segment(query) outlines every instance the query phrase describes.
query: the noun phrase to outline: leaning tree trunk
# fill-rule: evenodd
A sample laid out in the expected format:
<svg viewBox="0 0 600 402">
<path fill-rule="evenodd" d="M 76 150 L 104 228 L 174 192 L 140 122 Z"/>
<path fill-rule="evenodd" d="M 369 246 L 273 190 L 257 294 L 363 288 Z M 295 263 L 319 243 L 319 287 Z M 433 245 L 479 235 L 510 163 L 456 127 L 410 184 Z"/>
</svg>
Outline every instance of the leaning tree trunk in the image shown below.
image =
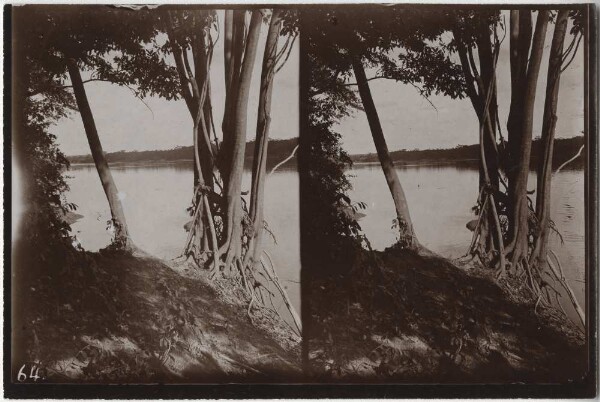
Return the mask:
<svg viewBox="0 0 600 402">
<path fill-rule="evenodd" d="M 248 262 L 254 266 L 260 262 L 262 250 L 264 203 L 264 189 L 266 174 L 266 166 L 268 151 L 271 103 L 276 63 L 278 39 L 280 33 L 282 20 L 280 10 L 274 9 L 272 14 L 266 42 L 262 68 L 258 112 L 257 129 L 255 143 L 249 213 L 250 217 L 251 229 L 247 255 L 245 259 L 244 267 Z"/>
<path fill-rule="evenodd" d="M 523 97 L 521 129 L 518 138 L 518 142 L 514 145 L 516 160 L 516 171 L 509 185 L 509 201 L 511 208 L 509 215 L 509 224 L 512 228 L 512 236 L 510 240 L 512 255 L 511 261 L 513 266 L 521 262 L 528 257 L 528 243 L 529 229 L 528 218 L 529 210 L 527 196 L 527 187 L 531 153 L 533 116 L 536 93 L 536 89 L 549 15 L 549 10 L 539 10 L 531 48 L 531 54 L 527 67 L 525 92 Z M 526 58 L 522 53 L 520 56 Z"/>
<path fill-rule="evenodd" d="M 120 247 L 125 249 L 131 247 L 131 242 L 129 236 L 125 217 L 118 190 L 115 184 L 109 167 L 105 157 L 91 110 L 76 60 L 72 58 L 67 58 L 66 62 L 78 108 L 81 116 L 94 162 L 110 207 L 113 223 L 115 227 L 115 243 Z"/>
<path fill-rule="evenodd" d="M 538 161 L 537 174 L 536 214 L 539 227 L 532 255 L 532 260 L 540 265 L 545 265 L 548 240 L 550 231 L 550 218 L 552 163 L 555 131 L 557 119 L 556 111 L 557 111 L 564 42 L 567 28 L 569 10 L 560 10 L 558 13 L 550 53 L 547 80 L 546 95 L 541 136 L 542 156 Z"/>
<path fill-rule="evenodd" d="M 408 248 L 414 248 L 419 246 L 415 235 L 407 201 L 392 160 L 390 156 L 380 121 L 378 115 L 370 90 L 362 62 L 359 57 L 354 57 L 352 63 L 361 99 L 365 110 L 380 163 L 383 171 L 394 202 L 399 226 L 403 240 Z"/>
<path fill-rule="evenodd" d="M 261 25 L 262 15 L 261 10 L 254 10 L 252 15 L 245 43 L 245 49 L 235 48 L 236 52 L 244 52 L 239 78 L 233 86 L 236 90 L 235 97 L 232 102 L 230 113 L 231 120 L 227 124 L 228 137 L 227 146 L 226 174 L 224 184 L 226 207 L 224 221 L 225 245 L 227 249 L 225 264 L 226 269 L 233 262 L 237 262 L 241 254 L 242 229 L 241 186 L 244 163 L 246 135 L 248 99 Z M 234 60 L 238 57 L 234 53 Z"/>
</svg>

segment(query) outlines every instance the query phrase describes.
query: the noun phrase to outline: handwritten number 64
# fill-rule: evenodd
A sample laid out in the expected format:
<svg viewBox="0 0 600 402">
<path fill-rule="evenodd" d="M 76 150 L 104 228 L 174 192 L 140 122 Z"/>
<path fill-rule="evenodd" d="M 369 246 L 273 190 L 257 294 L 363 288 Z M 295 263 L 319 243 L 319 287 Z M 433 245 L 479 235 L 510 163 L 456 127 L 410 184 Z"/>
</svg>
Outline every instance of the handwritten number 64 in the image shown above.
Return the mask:
<svg viewBox="0 0 600 402">
<path fill-rule="evenodd" d="M 35 366 L 32 366 L 30 370 L 29 377 L 24 371 L 27 365 L 24 365 L 26 364 L 22 365 L 18 373 L 17 379 L 20 382 L 26 381 L 28 379 L 32 379 L 36 382 L 37 380 L 41 378 L 38 374 L 39 374 L 39 367 Z"/>
</svg>

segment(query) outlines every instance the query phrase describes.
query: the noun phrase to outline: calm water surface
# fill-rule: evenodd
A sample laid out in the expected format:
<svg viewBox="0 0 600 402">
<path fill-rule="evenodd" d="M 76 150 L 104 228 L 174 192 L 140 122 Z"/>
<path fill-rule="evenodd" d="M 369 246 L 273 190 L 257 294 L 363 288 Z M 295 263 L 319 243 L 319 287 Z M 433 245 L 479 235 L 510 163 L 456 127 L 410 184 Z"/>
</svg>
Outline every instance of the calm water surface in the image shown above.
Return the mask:
<svg viewBox="0 0 600 402">
<path fill-rule="evenodd" d="M 180 256 L 186 236 L 183 226 L 190 218 L 186 211 L 191 201 L 193 173 L 189 165 L 112 167 L 113 175 L 119 189 L 124 196 L 123 202 L 130 231 L 135 243 L 146 251 L 160 258 L 168 259 Z M 417 236 L 425 246 L 446 257 L 455 258 L 464 254 L 471 239 L 471 233 L 465 226 L 468 221 L 475 218 L 471 210 L 475 202 L 478 185 L 478 170 L 445 165 L 441 166 L 418 166 L 398 168 L 398 174 L 405 190 Z M 278 273 L 295 307 L 300 311 L 300 283 L 299 207 L 298 174 L 294 171 L 280 170 L 266 180 L 265 217 L 276 238 L 276 244 L 270 236 L 265 236 L 266 248 L 273 257 Z M 553 178 L 551 215 L 564 239 L 563 245 L 555 234 L 551 238 L 551 246 L 562 262 L 566 276 L 580 303 L 584 306 L 584 181 L 583 170 L 561 172 Z M 390 228 L 396 212 L 383 175 L 378 165 L 359 165 L 350 171 L 353 188 L 350 195 L 353 200 L 367 202 L 366 216 L 358 222 L 375 248 L 382 250 L 395 242 L 395 232 Z M 105 225 L 111 215 L 95 169 L 91 166 L 77 166 L 70 172 L 68 201 L 78 204 L 78 213 L 85 216 L 72 226 L 84 248 L 94 251 L 106 246 L 111 239 Z M 244 189 L 249 189 L 251 172 L 244 172 Z M 535 173 L 530 176 L 530 190 L 535 187 Z M 565 298 L 562 304 L 569 312 L 573 312 Z"/>
<path fill-rule="evenodd" d="M 190 163 L 147 166 L 112 166 L 111 170 L 118 189 L 123 195 L 123 205 L 130 233 L 136 245 L 155 256 L 164 259 L 171 259 L 181 255 L 187 234 L 182 226 L 191 219 L 185 208 L 190 206 L 192 195 L 193 171 Z M 296 309 L 300 310 L 299 206 L 298 174 L 294 171 L 280 170 L 267 178 L 265 189 L 265 219 L 275 236 L 277 243 L 266 233 L 264 237 L 265 246 L 272 257 L 280 279 Z M 85 250 L 95 251 L 108 245 L 112 237 L 106 229 L 106 224 L 110 217 L 110 211 L 94 165 L 74 166 L 68 174 L 70 189 L 67 200 L 78 205 L 77 212 L 84 217 L 71 226 Z M 250 186 L 251 171 L 245 171 L 243 188 L 247 190 Z M 275 304 L 289 320 L 287 311 L 283 305 L 283 301 L 278 299 Z"/>
<path fill-rule="evenodd" d="M 466 227 L 467 222 L 476 218 L 471 209 L 476 201 L 478 186 L 478 170 L 450 165 L 439 166 L 414 166 L 397 168 L 398 175 L 405 191 L 415 231 L 421 243 L 430 249 L 446 257 L 457 258 L 464 255 L 470 243 L 472 234 Z M 551 216 L 563 237 L 564 245 L 556 234 L 551 235 L 550 246 L 558 256 L 562 264 L 567 279 L 581 305 L 585 308 L 584 280 L 585 276 L 585 254 L 584 177 L 583 170 L 567 170 L 560 172 L 553 177 L 551 200 Z M 382 250 L 394 243 L 396 236 L 395 232 L 391 227 L 395 212 L 394 205 L 388 190 L 384 176 L 379 165 L 356 165 L 350 173 L 353 186 L 351 197 L 353 201 L 364 201 L 368 206 L 364 216 L 359 223 L 375 249 Z M 561 302 L 569 314 L 574 313 L 567 298 L 563 297 Z M 529 175 L 529 190 L 535 189 L 536 179 L 534 172 Z"/>
</svg>

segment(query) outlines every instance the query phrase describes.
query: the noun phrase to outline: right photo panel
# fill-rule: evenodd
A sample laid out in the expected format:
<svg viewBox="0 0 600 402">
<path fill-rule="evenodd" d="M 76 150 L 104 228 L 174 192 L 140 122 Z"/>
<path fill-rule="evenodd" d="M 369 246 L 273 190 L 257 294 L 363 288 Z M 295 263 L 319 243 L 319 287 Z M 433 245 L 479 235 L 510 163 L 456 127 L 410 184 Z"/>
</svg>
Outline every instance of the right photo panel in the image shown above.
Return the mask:
<svg viewBox="0 0 600 402">
<path fill-rule="evenodd" d="M 335 5 L 302 9 L 301 84 L 302 120 L 299 154 L 300 180 L 304 361 L 309 379 L 319 382 L 457 383 L 569 383 L 581 381 L 590 374 L 590 314 L 596 314 L 588 256 L 590 246 L 588 228 L 589 163 L 596 139 L 590 137 L 588 122 L 589 55 L 588 6 L 554 8 L 400 5 Z"/>
</svg>

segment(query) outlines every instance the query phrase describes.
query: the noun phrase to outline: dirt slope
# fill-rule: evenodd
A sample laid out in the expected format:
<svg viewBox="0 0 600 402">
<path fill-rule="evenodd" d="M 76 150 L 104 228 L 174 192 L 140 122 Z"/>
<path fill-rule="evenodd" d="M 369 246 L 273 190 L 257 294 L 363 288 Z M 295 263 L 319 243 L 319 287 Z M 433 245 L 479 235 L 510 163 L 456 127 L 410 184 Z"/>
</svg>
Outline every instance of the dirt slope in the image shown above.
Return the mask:
<svg viewBox="0 0 600 402">
<path fill-rule="evenodd" d="M 567 382 L 582 378 L 586 372 L 586 353 L 581 336 L 565 325 L 562 331 L 534 312 L 533 306 L 518 304 L 508 299 L 505 293 L 489 279 L 475 276 L 436 256 L 420 256 L 410 252 L 389 250 L 378 254 L 381 270 L 356 270 L 347 277 L 322 279 L 311 284 L 309 306 L 312 318 L 308 338 L 312 375 L 331 380 L 423 382 Z"/>
<path fill-rule="evenodd" d="M 84 262 L 77 268 L 65 268 L 59 273 L 46 275 L 22 293 L 34 308 L 25 307 L 25 319 L 13 335 L 25 339 L 24 364 L 39 364 L 47 382 L 186 382 L 287 381 L 299 377 L 299 339 L 288 333 L 289 341 L 282 346 L 274 337 L 251 322 L 245 308 L 227 303 L 200 274 L 193 278 L 181 274 L 188 268 L 176 269 L 159 260 L 143 254 L 133 256 L 87 253 Z"/>
</svg>

